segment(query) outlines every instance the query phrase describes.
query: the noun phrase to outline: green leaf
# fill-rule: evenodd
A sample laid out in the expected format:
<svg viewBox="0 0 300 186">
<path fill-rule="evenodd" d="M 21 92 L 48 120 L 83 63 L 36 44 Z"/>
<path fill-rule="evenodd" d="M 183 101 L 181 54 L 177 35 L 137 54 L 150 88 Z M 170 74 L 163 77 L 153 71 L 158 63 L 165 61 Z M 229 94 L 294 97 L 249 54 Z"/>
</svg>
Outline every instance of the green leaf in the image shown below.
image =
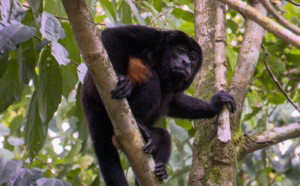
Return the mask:
<svg viewBox="0 0 300 186">
<path fill-rule="evenodd" d="M 138 23 L 142 25 L 146 25 L 146 24 L 142 16 L 140 15 L 138 10 L 131 0 L 125 0 L 128 4 L 133 12 L 136 18 Z"/>
<path fill-rule="evenodd" d="M 172 12 L 172 13 L 176 18 L 186 20 L 184 21 L 192 22 L 193 24 L 194 20 L 194 14 L 191 12 L 183 10 L 180 8 L 174 8 Z"/>
<path fill-rule="evenodd" d="M 186 120 L 176 119 L 174 120 L 176 124 L 177 125 L 183 128 L 187 131 L 188 131 L 193 127 L 192 122 L 193 121 Z"/>
<path fill-rule="evenodd" d="M 69 93 L 76 88 L 75 87 L 75 86 L 77 83 L 78 82 L 77 69 L 74 65 L 70 64 L 63 66 L 61 66 L 62 82 L 62 87 L 63 93 L 62 93 L 64 97 L 68 100 Z"/>
<path fill-rule="evenodd" d="M 236 22 L 231 20 L 230 18 L 228 21 L 227 19 L 227 23 L 226 21 L 228 27 L 231 29 L 232 33 L 236 33 L 236 31 L 237 31 L 239 27 L 237 23 Z"/>
<path fill-rule="evenodd" d="M 93 16 L 94 19 L 96 12 L 97 0 L 86 0 L 86 2 L 88 6 L 92 16 Z"/>
<path fill-rule="evenodd" d="M 101 5 L 101 6 L 103 9 L 105 13 L 110 20 L 111 22 L 115 23 L 116 21 L 116 16 L 111 2 L 107 0 L 101 0 L 99 1 Z"/>
<path fill-rule="evenodd" d="M 43 123 L 46 124 L 50 121 L 53 116 L 54 112 L 57 110 L 58 106 L 61 101 L 62 93 L 62 78 L 60 69 L 58 64 L 52 56 L 50 56 L 50 51 L 49 49 L 45 49 L 42 53 L 40 58 L 38 83 L 39 85 L 37 95 L 38 99 L 39 109 L 40 115 Z"/>
<path fill-rule="evenodd" d="M 65 38 L 62 36 L 65 36 L 65 33 L 62 27 L 61 28 L 61 23 L 59 22 L 57 18 L 56 18 L 52 15 L 45 11 L 44 11 L 42 15 L 42 18 L 40 31 L 44 37 L 50 41 L 55 42 L 53 41 L 58 41 L 58 39 Z"/>
<path fill-rule="evenodd" d="M 258 119 L 257 124 L 258 132 L 262 132 L 266 130 L 268 122 L 267 119 L 268 119 L 268 115 L 264 114 Z"/>
<path fill-rule="evenodd" d="M 80 53 L 80 51 L 77 43 L 72 29 L 69 23 L 62 23 L 62 27 L 64 30 L 66 34 L 66 37 L 63 39 L 58 41 L 65 47 L 65 48 L 68 52 L 69 56 L 70 59 L 78 63 L 79 64 L 81 60 Z"/>
<path fill-rule="evenodd" d="M 8 53 L 5 53 L 3 58 L 0 58 L 0 80 L 6 71 L 8 63 Z"/>
<path fill-rule="evenodd" d="M 29 104 L 25 118 L 25 125 L 24 132 L 25 144 L 27 147 L 28 152 L 29 150 L 29 159 L 32 161 L 35 155 L 42 149 L 47 133 L 48 126 L 45 124 L 43 124 L 39 113 L 37 99 L 36 91 L 35 91 L 32 96 Z"/>
<path fill-rule="evenodd" d="M 226 56 L 228 64 L 228 70 L 227 79 L 229 83 L 230 81 L 232 76 L 236 65 L 238 59 L 236 51 L 231 48 L 231 47 L 227 45 L 226 48 Z"/>
<path fill-rule="evenodd" d="M 37 63 L 39 56 L 37 51 L 36 48 L 38 41 L 34 38 L 22 43 L 22 45 L 21 46 L 23 50 L 22 55 L 22 62 L 19 62 L 19 68 L 23 67 L 22 68 L 21 75 L 22 76 L 21 80 L 22 80 L 21 84 L 24 85 L 24 84 L 28 84 L 31 79 L 37 77 L 35 70 L 35 67 Z"/>
<path fill-rule="evenodd" d="M 9 107 L 17 98 L 18 101 L 21 97 L 22 92 L 18 76 L 18 65 L 16 60 L 10 60 L 8 64 L 6 73 L 3 76 L 0 80 L 0 113 L 1 113 Z"/>
<path fill-rule="evenodd" d="M 119 9 L 120 15 L 120 22 L 125 24 L 127 25 L 132 24 L 131 10 L 129 5 L 124 1 L 122 1 Z"/>
<path fill-rule="evenodd" d="M 44 9 L 44 11 L 46 11 L 50 13 L 51 14 L 58 16 L 65 17 L 65 18 L 67 17 L 62 1 L 52 0 L 45 0 Z"/>
<path fill-rule="evenodd" d="M 66 157 L 66 162 L 73 162 L 73 158 L 80 152 L 82 146 L 81 145 L 81 140 L 77 140 L 75 145 L 72 146 L 72 149 L 71 149 Z"/>
<path fill-rule="evenodd" d="M 43 1 L 39 0 L 28 0 L 31 10 L 34 12 L 35 17 L 39 15 L 42 11 L 43 7 L 41 6 Z"/>
<path fill-rule="evenodd" d="M 253 117 L 257 115 L 256 114 L 260 111 L 261 111 L 262 108 L 260 107 L 254 107 L 256 108 L 252 108 L 252 113 L 249 113 L 245 115 L 242 121 L 245 122 L 243 121 L 248 121 L 249 120 Z"/>
<path fill-rule="evenodd" d="M 69 55 L 67 51 L 61 44 L 56 41 L 53 41 L 52 44 L 51 49 L 51 53 L 55 58 L 57 62 L 61 65 L 65 65 L 69 63 L 70 61 L 69 57 L 68 57 Z"/>
<path fill-rule="evenodd" d="M 159 12 L 163 11 L 162 10 L 162 1 L 160 0 L 150 0 L 150 2 L 155 9 Z"/>
<path fill-rule="evenodd" d="M 22 24 L 18 23 L 17 23 L 6 26 L 1 30 L 0 31 L 0 48 L 2 53 L 4 53 L 8 52 L 12 50 L 16 50 L 17 49 L 17 45 L 28 40 L 33 37 L 35 32 L 35 28 L 33 27 L 26 26 Z"/>
<path fill-rule="evenodd" d="M 11 133 L 11 135 L 15 134 L 21 127 L 24 120 L 24 119 L 23 115 L 19 115 L 19 116 L 14 117 L 9 126 Z"/>
</svg>

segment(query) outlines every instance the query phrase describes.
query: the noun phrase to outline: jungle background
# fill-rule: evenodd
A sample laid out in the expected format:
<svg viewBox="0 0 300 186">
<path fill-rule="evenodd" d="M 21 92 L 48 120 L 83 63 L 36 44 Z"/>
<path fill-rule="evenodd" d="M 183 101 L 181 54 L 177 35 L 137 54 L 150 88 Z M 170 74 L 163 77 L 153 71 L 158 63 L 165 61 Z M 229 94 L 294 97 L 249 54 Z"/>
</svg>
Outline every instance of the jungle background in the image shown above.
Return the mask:
<svg viewBox="0 0 300 186">
<path fill-rule="evenodd" d="M 47 183 L 69 185 L 96 185 L 103 184 L 84 119 L 80 101 L 81 82 L 86 70 L 70 24 L 61 1 L 57 0 L 47 0 L 43 1 L 31 0 L 25 1 L 9 0 L 1 0 L 0 51 L 0 184 L 27 183 L 42 185 Z M 100 31 L 107 27 L 132 24 L 146 25 L 164 30 L 175 29 L 181 30 L 195 38 L 194 21 L 194 1 L 190 0 L 177 1 L 161 0 L 138 1 L 106 0 L 86 0 L 95 22 Z M 264 62 L 264 52 L 261 51 L 255 71 L 249 87 L 242 114 L 240 132 L 249 134 L 253 134 L 296 122 L 300 119 L 300 114 L 287 100 L 267 71 Z M 248 155 L 242 160 L 237 163 L 236 185 L 298 185 L 300 180 L 300 170 L 299 159 L 300 151 L 300 138 L 295 138 L 254 152 Z M 268 54 L 268 63 L 274 75 L 285 91 L 297 105 L 300 105 L 300 54 L 297 48 L 265 31 L 263 42 Z M 192 163 L 192 151 L 195 132 L 193 121 L 163 118 L 159 121 L 158 126 L 168 128 L 172 136 L 172 154 L 167 169 L 169 177 L 166 181 L 166 185 L 187 185 Z M 227 78 L 229 82 L 234 72 L 244 32 L 245 18 L 234 10 L 227 7 L 226 16 L 226 51 L 228 67 Z M 300 25 L 300 8 L 287 1 L 271 1 L 278 12 L 295 25 Z M 134 175 L 124 154 L 120 153 L 122 165 L 130 184 L 134 186 Z M 191 86 L 185 93 L 194 95 L 195 86 Z"/>
</svg>

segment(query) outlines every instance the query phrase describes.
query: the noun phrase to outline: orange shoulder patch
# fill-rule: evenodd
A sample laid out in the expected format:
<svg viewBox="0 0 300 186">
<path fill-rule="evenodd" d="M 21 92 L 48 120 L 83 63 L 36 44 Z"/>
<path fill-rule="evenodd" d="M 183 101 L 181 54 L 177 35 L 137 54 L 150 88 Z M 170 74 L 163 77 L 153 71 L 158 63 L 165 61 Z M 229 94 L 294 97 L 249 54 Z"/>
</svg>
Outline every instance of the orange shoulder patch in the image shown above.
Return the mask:
<svg viewBox="0 0 300 186">
<path fill-rule="evenodd" d="M 127 72 L 127 76 L 133 85 L 136 85 L 145 82 L 151 77 L 152 73 L 149 67 L 142 63 L 141 59 L 132 57 L 130 57 L 129 62 L 128 70 Z"/>
</svg>

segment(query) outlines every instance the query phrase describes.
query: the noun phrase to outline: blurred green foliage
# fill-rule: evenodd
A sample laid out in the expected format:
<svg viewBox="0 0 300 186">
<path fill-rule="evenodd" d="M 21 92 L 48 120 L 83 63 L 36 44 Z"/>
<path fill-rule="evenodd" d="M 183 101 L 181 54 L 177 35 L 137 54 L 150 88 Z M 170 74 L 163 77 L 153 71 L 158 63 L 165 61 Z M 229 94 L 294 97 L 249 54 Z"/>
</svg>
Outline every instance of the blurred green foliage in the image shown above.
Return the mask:
<svg viewBox="0 0 300 186">
<path fill-rule="evenodd" d="M 21 171 L 39 170 L 36 175 L 40 178 L 40 171 L 44 177 L 61 179 L 67 181 L 73 185 L 98 185 L 103 182 L 98 170 L 98 166 L 93 151 L 83 116 L 80 100 L 80 94 L 81 84 L 77 72 L 77 66 L 82 63 L 79 50 L 61 1 L 47 0 L 41 1 L 27 0 L 21 0 L 19 5 L 17 0 L 9 0 L 16 5 L 9 10 L 2 5 L 0 13 L 16 14 L 21 11 L 22 19 L 16 19 L 11 23 L 1 16 L 1 23 L 9 30 L 10 25 L 17 24 L 21 31 L 14 34 L 9 34 L 6 51 L 0 54 L 0 155 L 4 162 L 19 163 L 10 159 L 17 159 L 24 163 Z M 179 1 L 163 0 L 134 1 L 130 0 L 86 0 L 92 15 L 100 30 L 108 26 L 135 24 L 147 25 L 165 30 L 172 29 L 179 29 L 194 37 L 194 2 L 190 0 Z M 237 185 L 295 185 L 299 183 L 300 177 L 299 156 L 300 150 L 298 138 L 287 142 L 254 152 L 238 163 Z M 295 122 L 300 116 L 292 117 L 293 109 L 276 86 L 264 67 L 261 54 L 246 100 L 241 124 L 243 132 L 254 133 Z M 192 162 L 192 146 L 194 130 L 192 121 L 163 118 L 157 123 L 161 127 L 167 128 L 172 136 L 172 154 L 167 169 L 169 177 L 166 181 L 167 185 L 177 186 L 187 185 L 189 173 Z M 299 50 L 266 32 L 264 42 L 269 54 L 268 61 L 273 73 L 293 100 L 300 106 L 300 55 Z M 226 50 L 228 65 L 228 83 L 234 71 L 241 42 L 243 38 L 244 26 L 244 18 L 232 9 L 228 9 L 226 17 L 227 21 L 227 45 Z M 300 8 L 286 3 L 282 7 L 285 17 L 299 27 Z M 134 186 L 134 175 L 124 154 L 120 153 L 122 165 L 130 184 Z M 46 11 L 54 16 L 47 19 L 40 16 Z M 195 87 L 191 86 L 186 93 L 192 95 Z M 20 37 L 25 35 L 28 39 L 21 42 Z M 53 51 L 57 51 L 60 55 L 52 55 Z M 65 65 L 57 62 L 70 62 Z M 36 37 L 31 36 L 33 30 Z M 50 181 L 43 178 L 42 182 Z M 2 0 L 1 5 L 7 2 Z"/>
</svg>

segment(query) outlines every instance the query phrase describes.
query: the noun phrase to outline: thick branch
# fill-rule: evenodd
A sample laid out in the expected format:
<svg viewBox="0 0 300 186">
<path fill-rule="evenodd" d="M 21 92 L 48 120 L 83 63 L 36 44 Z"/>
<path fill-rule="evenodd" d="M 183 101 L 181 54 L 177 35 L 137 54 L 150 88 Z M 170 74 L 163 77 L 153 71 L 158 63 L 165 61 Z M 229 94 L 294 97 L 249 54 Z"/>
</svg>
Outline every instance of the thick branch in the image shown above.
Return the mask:
<svg viewBox="0 0 300 186">
<path fill-rule="evenodd" d="M 245 138 L 243 145 L 239 147 L 238 151 L 240 152 L 238 159 L 240 160 L 246 155 L 257 150 L 276 144 L 282 142 L 286 140 L 295 138 L 300 137 L 300 124 L 298 123 L 293 123 L 295 124 L 291 124 L 281 127 L 275 128 L 271 130 L 266 131 L 260 134 L 252 135 L 251 138 L 256 140 L 255 141 L 257 142 L 253 142 L 246 137 Z M 259 142 L 265 142 L 267 141 L 274 141 L 274 143 L 256 143 Z"/>
<path fill-rule="evenodd" d="M 273 7 L 271 3 L 270 4 L 269 0 L 260 0 L 261 2 L 268 11 L 268 12 L 274 16 L 274 17 L 281 25 L 285 26 L 285 27 L 298 35 L 300 35 L 300 30 L 299 28 L 288 21 L 286 19 L 276 12 L 276 11 Z"/>
<path fill-rule="evenodd" d="M 123 150 L 127 156 L 138 179 L 141 185 L 147 185 L 151 186 L 156 185 L 161 185 L 162 183 L 154 173 L 154 162 L 149 154 L 145 154 L 142 150 L 144 144 L 142 138 L 135 121 L 127 101 L 126 99 L 120 100 L 111 99 L 111 90 L 116 87 L 117 78 L 111 64 L 107 58 L 107 55 L 103 46 L 99 39 L 99 30 L 96 28 L 86 4 L 84 0 L 62 0 L 79 47 L 81 51 L 84 60 L 89 68 L 106 109 L 114 128 L 115 135 Z"/>
<path fill-rule="evenodd" d="M 290 31 L 284 28 L 259 12 L 252 7 L 248 5 L 242 1 L 236 0 L 218 0 L 226 4 L 230 7 L 236 10 L 237 11 L 241 14 L 254 21 L 273 34 L 283 40 L 294 45 L 295 46 L 300 49 L 300 37 L 294 34 Z"/>
<path fill-rule="evenodd" d="M 234 115 L 234 122 L 239 123 L 240 115 L 243 110 L 243 106 L 244 100 L 248 91 L 249 86 L 258 60 L 261 48 L 262 38 L 263 40 L 264 29 L 252 20 L 247 19 L 242 43 L 234 73 L 231 80 L 230 85 L 230 93 L 234 96 L 237 107 L 237 111 Z M 252 4 L 256 11 L 263 15 L 266 15 L 266 11 L 262 5 L 256 0 L 252 0 L 248 3 Z"/>
<path fill-rule="evenodd" d="M 227 73 L 226 50 L 226 8 L 224 3 L 216 1 L 216 6 L 217 4 L 216 13 L 216 23 L 217 21 L 215 28 L 216 32 L 215 33 L 215 67 L 216 81 L 215 83 L 216 91 L 226 90 L 227 82 Z M 219 115 L 218 120 L 219 125 L 218 126 L 218 139 L 222 142 L 226 143 L 231 140 L 230 121 L 229 114 L 229 110 L 227 106 Z"/>
</svg>

